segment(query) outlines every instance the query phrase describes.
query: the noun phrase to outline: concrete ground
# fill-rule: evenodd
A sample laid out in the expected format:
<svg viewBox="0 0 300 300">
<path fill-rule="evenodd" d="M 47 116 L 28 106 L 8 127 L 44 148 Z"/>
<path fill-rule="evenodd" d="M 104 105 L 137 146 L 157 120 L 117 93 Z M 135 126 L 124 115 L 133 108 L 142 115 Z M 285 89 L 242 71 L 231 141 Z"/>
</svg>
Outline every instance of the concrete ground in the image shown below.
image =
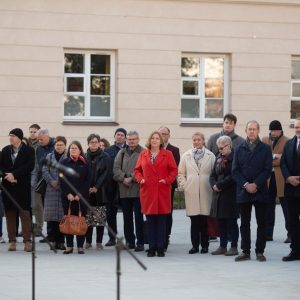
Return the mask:
<svg viewBox="0 0 300 300">
<path fill-rule="evenodd" d="M 266 252 L 267 262 L 257 262 L 253 253 L 251 261 L 235 263 L 233 257 L 215 256 L 208 254 L 186 254 L 190 248 L 189 228 L 190 222 L 183 210 L 174 211 L 174 224 L 169 248 L 165 258 L 148 258 L 144 252 L 136 254 L 147 267 L 147 271 L 143 271 L 126 252 L 122 252 L 121 271 L 121 299 L 128 300 L 136 299 L 141 300 L 156 299 L 173 300 L 192 299 L 253 300 L 260 299 L 265 300 L 300 299 L 300 261 L 292 262 L 282 262 L 281 257 L 290 253 L 289 245 L 283 243 L 286 236 L 281 208 L 277 205 L 274 241 L 267 243 Z M 100 252 L 94 249 L 86 251 L 85 255 L 72 254 L 66 256 L 60 252 L 55 254 L 49 250 L 47 245 L 38 243 L 37 248 L 36 271 L 36 299 L 46 300 L 55 299 L 62 300 L 93 299 L 116 299 L 116 279 L 115 275 L 116 259 L 114 248 L 106 248 Z M 23 251 L 23 245 L 19 237 L 18 252 L 7 252 L 7 244 L 0 244 L 0 300 L 19 300 L 32 299 L 31 288 L 31 254 Z M 122 233 L 122 216 L 119 212 L 118 216 L 120 233 Z M 210 252 L 218 247 L 218 243 L 214 242 L 209 247 Z M 255 235 L 256 227 L 253 221 L 252 230 L 252 235 Z M 4 237 L 7 241 L 6 229 L 4 225 Z M 106 234 L 103 242 L 107 241 Z"/>
</svg>

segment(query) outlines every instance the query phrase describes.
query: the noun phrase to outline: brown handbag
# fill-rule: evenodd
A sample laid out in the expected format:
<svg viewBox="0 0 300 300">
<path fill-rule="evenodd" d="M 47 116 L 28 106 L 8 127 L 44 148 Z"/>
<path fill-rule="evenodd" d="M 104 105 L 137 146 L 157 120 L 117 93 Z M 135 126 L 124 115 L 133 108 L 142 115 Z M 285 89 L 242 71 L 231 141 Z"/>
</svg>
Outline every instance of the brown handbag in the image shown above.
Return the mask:
<svg viewBox="0 0 300 300">
<path fill-rule="evenodd" d="M 71 214 L 71 202 L 69 203 L 68 214 L 64 216 L 60 222 L 59 227 L 61 233 L 68 235 L 77 235 L 82 236 L 86 234 L 88 227 L 84 215 L 83 217 L 81 211 L 80 207 L 80 203 L 78 200 L 79 210 L 78 216 L 72 215 Z"/>
</svg>

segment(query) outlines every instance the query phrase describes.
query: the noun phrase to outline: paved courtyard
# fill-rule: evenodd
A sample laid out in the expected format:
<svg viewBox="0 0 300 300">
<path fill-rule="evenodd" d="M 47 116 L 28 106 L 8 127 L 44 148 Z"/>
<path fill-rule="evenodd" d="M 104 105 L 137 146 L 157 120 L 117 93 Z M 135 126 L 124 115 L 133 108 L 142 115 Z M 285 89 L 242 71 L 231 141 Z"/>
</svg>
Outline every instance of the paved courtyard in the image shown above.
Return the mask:
<svg viewBox="0 0 300 300">
<path fill-rule="evenodd" d="M 263 263 L 255 261 L 255 254 L 250 261 L 236 263 L 232 257 L 216 256 L 209 254 L 202 254 L 187 255 L 190 248 L 189 229 L 190 221 L 185 215 L 185 210 L 178 210 L 174 212 L 174 224 L 170 247 L 165 258 L 156 257 L 152 258 L 146 257 L 145 253 L 136 253 L 147 267 L 148 271 L 143 271 L 127 253 L 122 252 L 121 299 L 131 300 L 170 299 L 174 300 L 191 299 L 253 300 L 260 299 L 267 300 L 300 299 L 300 261 L 287 263 L 281 261 L 282 256 L 289 253 L 289 245 L 282 243 L 286 236 L 281 208 L 277 206 L 276 224 L 273 242 L 267 242 L 266 252 L 267 262 Z M 36 271 L 36 299 L 45 300 L 56 299 L 60 300 L 99 299 L 116 299 L 115 252 L 113 248 L 105 248 L 102 252 L 94 249 L 87 251 L 85 255 L 74 254 L 66 256 L 59 252 L 55 254 L 48 249 L 46 245 L 38 243 L 37 248 Z M 0 244 L 0 300 L 19 300 L 32 299 L 31 292 L 31 254 L 22 251 L 23 246 L 19 237 L 18 252 L 7 252 L 7 244 Z M 118 216 L 120 233 L 122 233 L 122 216 L 119 212 Z M 218 242 L 210 243 L 210 252 L 218 247 Z M 257 231 L 253 222 L 252 235 Z M 5 225 L 3 237 L 7 240 Z M 106 234 L 103 242 L 107 241 Z"/>
</svg>

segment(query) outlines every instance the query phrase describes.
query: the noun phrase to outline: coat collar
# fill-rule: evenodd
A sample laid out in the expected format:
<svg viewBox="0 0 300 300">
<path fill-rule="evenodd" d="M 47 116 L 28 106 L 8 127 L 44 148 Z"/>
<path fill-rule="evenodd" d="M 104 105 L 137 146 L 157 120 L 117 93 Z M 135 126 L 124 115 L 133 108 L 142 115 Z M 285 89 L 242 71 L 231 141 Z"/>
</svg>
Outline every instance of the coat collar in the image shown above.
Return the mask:
<svg viewBox="0 0 300 300">
<path fill-rule="evenodd" d="M 190 163 L 197 172 L 199 171 L 198 165 L 197 165 L 193 156 L 193 148 L 191 148 L 191 149 L 187 151 L 187 157 L 190 162 Z M 204 151 L 204 155 L 202 161 L 200 169 L 204 167 L 208 160 L 208 158 L 214 154 L 207 149 L 208 148 L 203 147 Z"/>
</svg>

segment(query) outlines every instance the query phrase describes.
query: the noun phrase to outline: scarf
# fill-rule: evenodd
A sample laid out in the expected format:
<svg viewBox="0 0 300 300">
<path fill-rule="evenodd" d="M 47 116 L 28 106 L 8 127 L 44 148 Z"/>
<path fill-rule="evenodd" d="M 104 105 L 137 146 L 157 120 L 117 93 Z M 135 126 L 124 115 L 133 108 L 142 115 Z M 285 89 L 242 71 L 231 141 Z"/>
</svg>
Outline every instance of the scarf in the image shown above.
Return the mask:
<svg viewBox="0 0 300 300">
<path fill-rule="evenodd" d="M 86 159 L 82 156 L 80 155 L 79 157 L 75 158 L 75 157 L 70 155 L 70 159 L 75 162 L 79 161 L 78 160 L 82 162 L 86 165 L 87 163 Z"/>
<path fill-rule="evenodd" d="M 202 159 L 205 153 L 204 150 L 204 148 L 193 148 L 192 153 L 193 153 L 193 157 L 195 160 L 197 162 Z"/>
</svg>

